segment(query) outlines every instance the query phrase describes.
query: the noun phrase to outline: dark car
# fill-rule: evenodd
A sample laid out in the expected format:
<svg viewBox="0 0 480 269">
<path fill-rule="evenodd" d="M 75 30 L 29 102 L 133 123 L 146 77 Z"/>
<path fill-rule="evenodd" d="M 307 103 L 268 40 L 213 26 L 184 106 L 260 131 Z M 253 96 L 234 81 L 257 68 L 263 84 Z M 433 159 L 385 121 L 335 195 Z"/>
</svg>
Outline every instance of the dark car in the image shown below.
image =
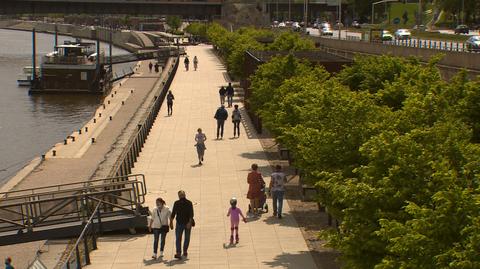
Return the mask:
<svg viewBox="0 0 480 269">
<path fill-rule="evenodd" d="M 480 36 L 471 36 L 466 42 L 466 47 L 468 51 L 475 51 L 480 52 Z"/>
<path fill-rule="evenodd" d="M 467 25 L 459 25 L 455 28 L 454 33 L 457 34 L 469 34 L 469 29 Z"/>
</svg>

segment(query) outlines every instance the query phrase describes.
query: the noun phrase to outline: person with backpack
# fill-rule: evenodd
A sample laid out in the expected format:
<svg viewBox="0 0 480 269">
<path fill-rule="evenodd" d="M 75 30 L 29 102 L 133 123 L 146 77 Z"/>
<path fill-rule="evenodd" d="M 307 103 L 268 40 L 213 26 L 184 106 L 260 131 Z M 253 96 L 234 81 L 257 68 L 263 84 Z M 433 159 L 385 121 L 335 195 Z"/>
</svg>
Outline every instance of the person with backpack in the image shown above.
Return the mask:
<svg viewBox="0 0 480 269">
<path fill-rule="evenodd" d="M 234 109 L 232 112 L 232 121 L 234 125 L 234 138 L 238 135 L 239 138 L 240 134 L 240 130 L 241 114 L 240 110 L 238 109 L 238 105 L 236 105 L 235 104 Z"/>
<path fill-rule="evenodd" d="M 234 91 L 234 89 L 230 82 L 226 88 L 226 92 L 227 96 L 228 107 L 232 107 L 233 103 Z"/>
<path fill-rule="evenodd" d="M 271 180 L 269 186 L 273 202 L 273 216 L 277 216 L 280 220 L 282 218 L 282 214 L 283 202 L 285 190 L 286 176 L 282 171 L 282 166 L 280 165 L 276 165 L 275 170 L 276 171 L 271 174 Z"/>
<path fill-rule="evenodd" d="M 218 140 L 220 136 L 223 140 L 224 125 L 225 121 L 228 117 L 228 113 L 223 104 L 220 108 L 218 108 L 214 116 L 214 117 L 217 121 L 217 140 Z"/>
<path fill-rule="evenodd" d="M 173 112 L 173 100 L 175 99 L 174 96 L 171 91 L 169 91 L 166 97 L 167 101 L 167 110 L 168 116 L 171 116 Z"/>
<path fill-rule="evenodd" d="M 222 105 L 224 105 L 225 101 L 225 96 L 227 91 L 226 90 L 224 86 L 221 86 L 220 91 L 219 89 L 220 103 Z"/>
<path fill-rule="evenodd" d="M 171 214 L 169 207 L 165 205 L 165 201 L 161 198 L 156 198 L 156 206 L 150 213 L 150 219 L 148 229 L 151 232 L 153 232 L 154 236 L 153 252 L 152 259 L 157 259 L 157 254 L 159 239 L 160 236 L 160 254 L 158 257 L 161 258 L 163 257 L 164 248 L 165 246 L 166 236 L 169 231 L 169 222 Z"/>
</svg>

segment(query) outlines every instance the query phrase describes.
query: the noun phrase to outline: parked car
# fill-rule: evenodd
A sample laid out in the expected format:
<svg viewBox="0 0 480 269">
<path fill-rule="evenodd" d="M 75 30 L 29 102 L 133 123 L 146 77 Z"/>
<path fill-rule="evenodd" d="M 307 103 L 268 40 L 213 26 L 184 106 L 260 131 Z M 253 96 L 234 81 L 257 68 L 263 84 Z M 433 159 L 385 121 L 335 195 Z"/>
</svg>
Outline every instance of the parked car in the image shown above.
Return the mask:
<svg viewBox="0 0 480 269">
<path fill-rule="evenodd" d="M 300 25 L 298 22 L 294 22 L 293 21 L 292 26 L 293 31 L 300 31 L 302 27 Z"/>
<path fill-rule="evenodd" d="M 351 25 L 353 28 L 361 28 L 361 26 L 359 22 L 355 20 L 354 20 Z"/>
<path fill-rule="evenodd" d="M 402 40 L 406 40 L 411 38 L 411 32 L 407 29 L 399 29 L 394 33 L 395 39 Z"/>
<path fill-rule="evenodd" d="M 392 41 L 393 39 L 393 35 L 387 30 L 383 30 L 382 33 L 382 41 Z"/>
<path fill-rule="evenodd" d="M 333 36 L 333 30 L 329 27 L 323 27 L 320 31 L 321 35 L 324 36 Z"/>
<path fill-rule="evenodd" d="M 284 22 L 280 22 L 278 25 L 279 28 L 282 28 L 286 27 L 286 23 Z"/>
<path fill-rule="evenodd" d="M 454 33 L 457 34 L 469 34 L 469 29 L 467 25 L 459 25 L 455 28 Z"/>
<path fill-rule="evenodd" d="M 480 52 L 480 36 L 471 36 L 466 42 L 466 47 L 468 51 L 475 51 Z"/>
</svg>

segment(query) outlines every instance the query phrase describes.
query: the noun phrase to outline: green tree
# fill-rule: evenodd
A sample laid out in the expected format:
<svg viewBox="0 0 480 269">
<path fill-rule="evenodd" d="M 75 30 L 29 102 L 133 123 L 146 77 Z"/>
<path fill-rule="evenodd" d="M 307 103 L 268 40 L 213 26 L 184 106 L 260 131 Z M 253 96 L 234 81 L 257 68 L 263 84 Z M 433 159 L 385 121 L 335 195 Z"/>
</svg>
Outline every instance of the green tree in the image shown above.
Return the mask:
<svg viewBox="0 0 480 269">
<path fill-rule="evenodd" d="M 174 31 L 171 32 L 176 32 L 178 30 L 182 23 L 182 19 L 178 16 L 167 16 L 166 21 L 167 25 Z"/>
</svg>

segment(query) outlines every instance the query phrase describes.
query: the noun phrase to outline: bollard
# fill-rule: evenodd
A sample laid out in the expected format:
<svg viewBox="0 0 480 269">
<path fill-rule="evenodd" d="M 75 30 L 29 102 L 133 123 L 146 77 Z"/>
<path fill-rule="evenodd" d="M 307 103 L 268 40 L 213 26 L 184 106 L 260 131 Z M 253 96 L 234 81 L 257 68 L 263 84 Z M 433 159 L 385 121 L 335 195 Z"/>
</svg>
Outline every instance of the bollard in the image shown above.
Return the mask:
<svg viewBox="0 0 480 269">
<path fill-rule="evenodd" d="M 45 154 L 42 154 L 41 157 L 42 160 L 45 160 L 45 156 L 46 158 Z"/>
<path fill-rule="evenodd" d="M 114 94 L 111 94 L 112 99 L 114 96 Z"/>
<path fill-rule="evenodd" d="M 110 104 L 110 100 L 108 100 L 108 104 Z"/>
<path fill-rule="evenodd" d="M 67 145 L 67 139 L 64 140 L 64 145 Z"/>
<path fill-rule="evenodd" d="M 126 104 L 124 103 L 126 102 L 122 101 L 122 105 Z"/>
<path fill-rule="evenodd" d="M 131 90 L 131 93 L 133 93 L 133 90 Z"/>
<path fill-rule="evenodd" d="M 110 122 L 112 120 L 112 116 L 110 116 L 109 118 Z"/>
<path fill-rule="evenodd" d="M 93 122 L 94 123 L 96 123 L 96 119 L 94 117 Z"/>
<path fill-rule="evenodd" d="M 99 117 L 103 116 L 101 115 L 103 114 L 99 113 Z"/>
<path fill-rule="evenodd" d="M 114 91 L 115 94 L 117 94 L 117 91 Z"/>
<path fill-rule="evenodd" d="M 56 150 L 53 150 L 52 153 L 53 156 L 56 156 Z"/>
<path fill-rule="evenodd" d="M 120 81 L 119 85 L 122 86 L 122 83 Z"/>
<path fill-rule="evenodd" d="M 82 134 L 82 130 L 80 128 L 78 131 L 79 135 Z"/>
<path fill-rule="evenodd" d="M 103 103 L 103 109 L 107 108 L 106 107 L 105 103 L 104 105 Z"/>
<path fill-rule="evenodd" d="M 85 132 L 88 132 L 88 127 L 85 127 Z"/>
<path fill-rule="evenodd" d="M 92 144 L 95 143 L 95 138 L 92 137 L 91 140 Z"/>
<path fill-rule="evenodd" d="M 72 140 L 72 142 L 75 142 L 75 137 L 73 136 L 71 136 Z"/>
</svg>

